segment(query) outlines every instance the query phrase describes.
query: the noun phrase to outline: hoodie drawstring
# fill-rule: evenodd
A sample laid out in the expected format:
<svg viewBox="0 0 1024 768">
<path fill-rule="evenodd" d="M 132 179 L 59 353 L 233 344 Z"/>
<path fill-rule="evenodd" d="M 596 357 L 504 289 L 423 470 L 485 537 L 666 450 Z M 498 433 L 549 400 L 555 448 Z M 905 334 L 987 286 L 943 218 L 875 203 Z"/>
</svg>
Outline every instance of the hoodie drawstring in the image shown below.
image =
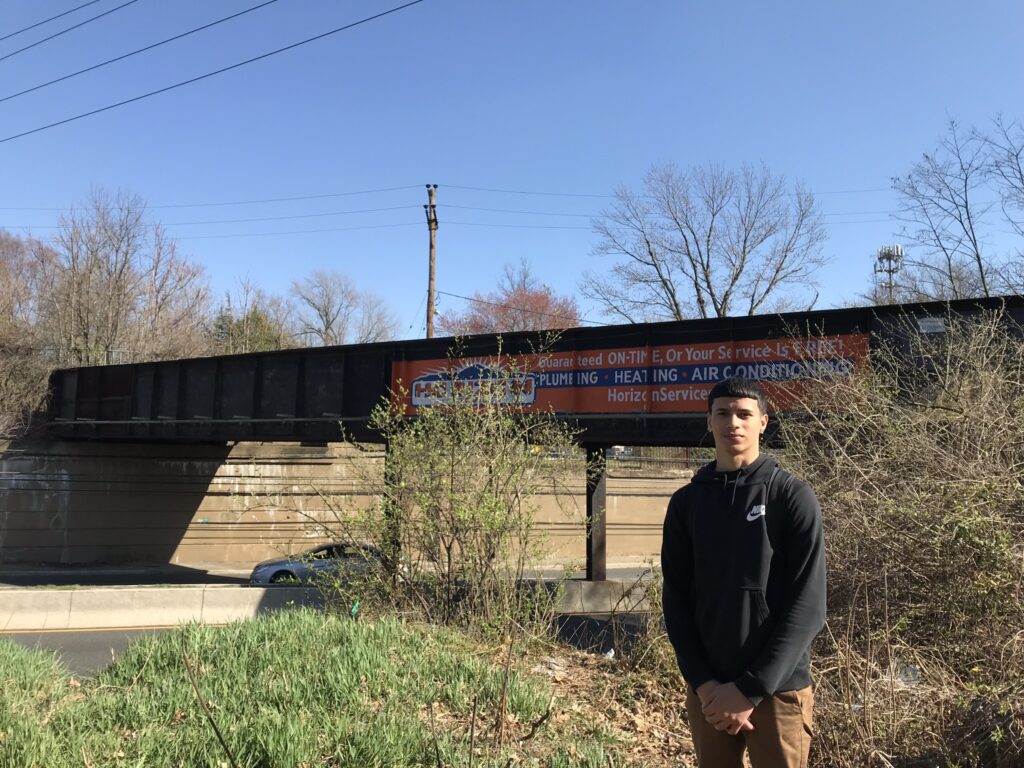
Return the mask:
<svg viewBox="0 0 1024 768">
<path fill-rule="evenodd" d="M 739 476 L 738 472 L 737 475 L 733 482 L 733 490 L 730 505 L 734 505 L 735 501 L 736 492 L 738 484 Z M 723 473 L 723 489 L 726 490 L 728 489 L 729 477 L 727 473 Z M 742 469 L 739 471 L 742 472 Z"/>
</svg>

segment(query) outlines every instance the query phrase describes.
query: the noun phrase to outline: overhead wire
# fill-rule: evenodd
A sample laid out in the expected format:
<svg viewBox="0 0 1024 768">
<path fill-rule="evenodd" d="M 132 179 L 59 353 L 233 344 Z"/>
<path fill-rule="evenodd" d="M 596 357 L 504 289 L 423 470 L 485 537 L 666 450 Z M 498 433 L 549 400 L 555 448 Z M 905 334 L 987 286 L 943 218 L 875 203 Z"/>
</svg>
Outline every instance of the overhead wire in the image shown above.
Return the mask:
<svg viewBox="0 0 1024 768">
<path fill-rule="evenodd" d="M 156 209 L 211 207 L 216 207 L 284 202 L 289 202 L 373 194 L 422 188 L 421 184 L 372 189 L 287 197 L 238 201 L 155 205 L 146 207 Z"/>
<path fill-rule="evenodd" d="M 543 196 L 593 198 L 615 199 L 619 196 L 612 194 L 605 194 L 527 190 L 509 189 L 446 184 L 440 185 L 448 189 L 455 189 L 491 193 Z M 881 188 L 872 188 L 825 191 L 809 191 L 813 195 L 830 195 L 875 193 L 892 191 L 891 186 Z"/>
<path fill-rule="evenodd" d="M 552 216 L 557 217 L 573 217 L 594 218 L 597 214 L 583 213 L 550 212 L 518 210 L 468 206 L 448 204 L 446 203 L 443 207 L 452 209 L 515 214 L 526 215 Z"/>
<path fill-rule="evenodd" d="M 96 64 L 0 98 L 0 104 L 26 94 L 33 92 L 126 59 L 178 40 L 220 24 L 237 18 L 275 3 L 280 0 L 268 0 L 259 4 L 200 26 L 179 34 Z"/>
<path fill-rule="evenodd" d="M 436 293 L 476 303 L 479 303 L 502 308 L 506 308 L 530 314 L 566 320 L 570 320 L 574 322 L 596 324 L 596 322 L 585 317 L 564 315 L 533 310 L 505 303 L 494 302 L 477 297 L 470 297 L 445 291 L 437 290 Z"/>
<path fill-rule="evenodd" d="M 194 203 L 151 205 L 146 205 L 146 209 L 160 209 L 221 207 L 283 202 L 289 202 L 363 195 L 422 188 L 421 184 L 383 188 L 287 197 L 252 200 Z M 54 211 L 63 212 L 68 208 L 56 207 L 6 207 L 0 206 L 0 210 L 25 211 Z"/>
<path fill-rule="evenodd" d="M 276 221 L 315 218 L 334 216 L 384 212 L 399 210 L 419 209 L 420 205 L 404 205 L 379 208 L 324 212 L 318 213 L 233 219 L 174 222 L 165 223 L 164 226 L 189 226 L 209 224 L 247 223 L 270 221 Z"/>
<path fill-rule="evenodd" d="M 0 37 L 0 42 L 8 39 L 22 33 L 38 27 L 72 13 L 76 11 L 101 1 L 102 0 L 89 0 L 89 2 L 84 3 L 61 13 L 12 32 Z"/>
<path fill-rule="evenodd" d="M 388 187 L 283 197 L 257 199 L 146 205 L 148 210 L 185 208 L 223 207 L 312 200 L 375 194 L 418 189 L 422 189 L 423 184 L 410 184 Z M 600 217 L 599 213 L 552 212 L 456 205 L 445 203 L 444 208 L 525 215 L 534 215 L 591 218 Z M 15 211 L 67 211 L 65 207 L 0 206 L 0 210 Z M 868 211 L 824 212 L 825 216 L 843 216 L 887 214 L 891 211 L 879 210 Z"/>
<path fill-rule="evenodd" d="M 304 229 L 261 233 L 232 233 L 212 235 L 203 235 L 175 236 L 175 239 L 221 239 L 237 237 L 256 237 L 269 235 L 306 234 L 345 231 L 356 229 L 420 226 L 422 222 L 401 223 L 333 228 Z M 362 211 L 335 212 L 319 214 L 211 221 L 153 223 L 147 226 L 154 227 L 196 226 L 206 224 L 244 223 L 309 218 L 337 215 L 416 208 L 416 206 L 397 206 L 391 209 L 369 209 Z M 511 228 L 531 230 L 592 230 L 589 226 L 569 226 L 491 223 L 483 222 L 446 221 L 445 225 L 490 228 Z M 60 229 L 59 225 L 21 225 L 5 224 L 0 226 L 0 230 L 51 230 Z M 892 223 L 892 219 L 870 219 L 866 220 L 842 221 L 829 222 L 829 225 Z"/>
<path fill-rule="evenodd" d="M 419 189 L 419 184 L 286 197 L 211 202 L 168 204 L 145 206 L 149 209 L 162 209 L 220 207 L 323 199 Z M 417 204 L 321 212 L 316 213 L 206 220 L 163 222 L 159 225 L 167 227 L 211 225 L 322 218 L 331 216 L 386 212 L 418 208 Z M 511 209 L 445 204 L 447 208 L 463 210 L 533 216 L 596 218 L 599 214 Z M 590 230 L 589 226 L 556 225 L 467 221 L 446 221 L 446 225 L 496 228 Z M 190 237 L 186 239 L 202 237 L 219 238 L 315 233 L 351 229 L 346 227 L 293 230 L 267 233 L 238 233 Z M 870 224 L 891 222 L 889 218 L 853 220 L 831 220 L 828 224 Z M 884 211 L 851 211 L 847 212 L 826 212 L 824 216 L 852 216 L 888 212 Z M 62 208 L 28 207 L 5 207 L 0 210 L 57 211 L 67 210 Z M 38 229 L 56 229 L 51 225 L 8 225 L 4 228 L 25 230 Z M 396 224 L 386 226 L 411 226 L 411 224 Z"/>
<path fill-rule="evenodd" d="M 0 61 L 6 60 L 14 56 L 31 49 L 90 23 L 113 13 L 139 1 L 137 0 L 128 0 L 118 6 L 62 30 L 47 37 L 2 56 L 0 56 Z"/>
<path fill-rule="evenodd" d="M 554 192 L 546 191 L 530 191 L 481 187 L 458 185 L 452 185 L 444 184 L 444 188 L 493 193 L 565 197 L 602 198 L 609 198 L 614 199 L 617 195 L 585 193 Z"/>
<path fill-rule="evenodd" d="M 269 232 L 247 233 L 233 233 L 213 235 L 175 236 L 174 240 L 194 240 L 217 239 L 272 236 L 283 235 L 324 233 L 335 232 L 374 229 L 385 229 L 418 226 L 422 226 L 422 222 L 367 225 L 359 225 L 347 227 Z"/>
<path fill-rule="evenodd" d="M 528 215 L 563 217 L 596 218 L 600 217 L 601 213 L 585 213 L 538 211 L 469 206 L 450 204 L 446 203 L 445 208 L 476 211 Z M 822 212 L 826 216 L 843 216 L 888 214 L 890 211 L 880 210 L 874 211 L 825 212 Z"/>
<path fill-rule="evenodd" d="M 423 292 L 421 296 L 421 299 L 414 313 L 412 322 L 408 325 L 408 330 L 411 331 L 416 323 L 416 318 L 421 316 L 420 314 L 426 301 L 427 293 Z"/>
<path fill-rule="evenodd" d="M 328 217 L 335 216 L 385 212 L 400 210 L 418 209 L 420 205 L 406 205 L 367 209 L 357 209 L 304 214 L 212 220 L 187 221 L 179 222 L 161 222 L 148 225 L 154 227 L 165 227 L 211 225 L 242 223 L 252 223 Z M 59 229 L 61 225 L 44 225 L 35 227 L 19 225 L 4 225 L 8 229 Z"/>
<path fill-rule="evenodd" d="M 577 230 L 589 230 L 592 228 L 587 226 L 551 225 L 508 224 L 479 222 L 447 221 L 443 222 L 447 225 L 504 228 L 531 229 Z"/>
<path fill-rule="evenodd" d="M 406 3 L 289 45 L 183 81 L 105 106 L 26 131 L 11 135 L 0 139 L 1 144 L 101 113 L 183 87 L 299 47 L 395 13 L 425 1 L 426 0 L 411 0 Z"/>
</svg>

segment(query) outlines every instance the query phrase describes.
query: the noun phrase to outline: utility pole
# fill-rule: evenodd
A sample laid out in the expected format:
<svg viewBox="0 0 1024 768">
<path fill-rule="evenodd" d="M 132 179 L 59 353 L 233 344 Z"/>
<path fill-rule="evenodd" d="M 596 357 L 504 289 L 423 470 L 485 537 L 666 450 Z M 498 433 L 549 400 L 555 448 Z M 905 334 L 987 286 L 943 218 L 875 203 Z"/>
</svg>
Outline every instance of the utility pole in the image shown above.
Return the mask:
<svg viewBox="0 0 1024 768">
<path fill-rule="evenodd" d="M 427 184 L 428 204 L 424 205 L 429 234 L 429 258 L 428 291 L 426 307 L 426 338 L 432 338 L 434 330 L 435 300 L 435 274 L 436 252 L 436 234 L 438 227 L 438 222 L 436 210 L 436 190 L 438 185 Z"/>
<path fill-rule="evenodd" d="M 895 302 L 895 276 L 902 267 L 904 255 L 902 246 L 897 245 L 883 247 L 878 249 L 874 270 L 875 274 L 885 275 L 885 285 L 889 304 Z"/>
</svg>

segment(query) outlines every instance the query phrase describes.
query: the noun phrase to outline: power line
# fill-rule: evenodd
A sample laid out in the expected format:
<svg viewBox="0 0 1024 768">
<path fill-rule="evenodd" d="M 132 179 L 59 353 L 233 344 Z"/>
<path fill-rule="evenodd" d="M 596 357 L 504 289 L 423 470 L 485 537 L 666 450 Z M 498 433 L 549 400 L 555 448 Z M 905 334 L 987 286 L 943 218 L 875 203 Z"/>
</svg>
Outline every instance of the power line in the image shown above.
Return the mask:
<svg viewBox="0 0 1024 768">
<path fill-rule="evenodd" d="M 221 220 L 213 220 L 158 223 L 146 225 L 152 227 L 163 227 L 213 225 L 233 223 L 251 223 L 303 219 L 352 214 L 370 213 L 410 209 L 418 207 L 414 205 L 381 208 L 341 211 L 322 213 Z M 508 224 L 481 222 L 446 221 L 446 225 L 492 228 L 512 228 L 532 230 L 592 230 L 588 226 Z M 237 233 L 216 235 L 176 237 L 176 239 L 197 239 L 243 237 L 327 232 L 366 228 L 371 225 L 359 227 L 295 230 L 267 233 Z M 51 230 L 60 229 L 59 225 L 7 225 L 0 225 L 0 229 L 13 230 Z M 833 225 L 891 223 L 891 218 L 827 222 L 829 227 Z M 372 225 L 375 226 L 411 226 L 408 224 Z"/>
<path fill-rule="evenodd" d="M 835 212 L 823 212 L 823 215 L 828 216 L 843 216 L 866 215 L 871 215 L 890 214 L 895 212 L 890 210 L 875 210 L 871 211 L 857 211 Z"/>
<path fill-rule="evenodd" d="M 312 37 L 220 69 L 131 98 L 33 129 L 0 139 L 0 143 L 4 143 L 113 109 L 163 93 L 221 74 L 327 37 L 397 12 L 425 1 L 426 0 L 411 0 L 404 4 Z"/>
<path fill-rule="evenodd" d="M 217 207 L 269 203 L 301 201 L 363 195 L 415 189 L 419 189 L 422 185 L 416 184 L 383 188 L 299 196 L 253 200 L 221 202 L 192 203 L 186 204 L 170 204 L 150 206 L 146 208 L 163 209 L 205 207 Z"/>
<path fill-rule="evenodd" d="M 279 0 L 268 0 L 260 4 L 241 11 L 152 44 L 77 71 L 0 98 L 0 103 L 5 102 L 23 95 L 101 68 L 108 65 L 156 48 L 165 44 L 175 41 L 262 8 Z"/>
<path fill-rule="evenodd" d="M 138 1 L 139 0 L 128 0 L 122 4 L 60 31 L 38 41 L 0 57 L 0 61 L 3 61 L 67 33 L 120 10 Z"/>
<path fill-rule="evenodd" d="M 502 224 L 498 223 L 463 222 L 446 220 L 446 225 L 484 227 L 507 228 L 532 229 L 547 229 L 570 230 L 589 230 L 592 228 L 587 226 L 549 225 Z"/>
<path fill-rule="evenodd" d="M 892 223 L 892 218 L 885 218 L 883 219 L 848 220 L 831 221 L 826 223 L 828 226 L 854 224 L 854 225 L 861 224 L 884 223 Z"/>
<path fill-rule="evenodd" d="M 245 223 L 302 219 L 357 214 L 383 212 L 412 209 L 421 207 L 416 205 L 405 205 L 380 208 L 337 211 L 319 213 L 235 219 L 176 222 L 168 222 L 162 226 L 186 226 L 212 224 Z"/>
<path fill-rule="evenodd" d="M 452 185 L 444 184 L 445 188 L 492 193 L 564 197 L 572 197 L 595 198 L 614 199 L 617 195 L 560 192 L 542 191 L 531 191 L 502 189 L 468 186 Z"/>
<path fill-rule="evenodd" d="M 416 323 L 416 318 L 420 317 L 420 313 L 426 300 L 426 293 L 423 293 L 420 301 L 414 313 L 412 322 L 409 325 L 408 330 L 411 331 Z"/>
<path fill-rule="evenodd" d="M 610 194 L 595 194 L 581 193 L 507 189 L 446 184 L 445 188 L 491 193 L 526 195 L 564 197 L 600 198 L 605 199 L 617 199 L 618 195 Z M 834 195 L 891 192 L 891 186 L 882 188 L 874 188 L 822 191 L 810 191 L 811 195 Z"/>
<path fill-rule="evenodd" d="M 524 210 L 468 206 L 445 204 L 445 208 L 476 211 L 501 213 L 561 217 L 600 218 L 601 213 L 579 213 Z M 823 216 L 844 216 L 888 214 L 892 212 L 884 210 L 870 211 L 830 212 L 823 212 Z"/>
<path fill-rule="evenodd" d="M 327 199 L 419 189 L 420 184 L 285 197 L 227 201 L 149 205 L 145 206 L 147 210 L 177 209 L 236 206 Z M 168 222 L 163 226 L 179 226 L 209 224 L 240 223 L 324 217 L 328 216 L 391 211 L 417 207 L 412 205 L 281 216 L 256 217 L 220 220 Z M 601 214 L 588 214 L 452 205 L 445 204 L 447 208 L 463 210 L 526 215 L 585 218 L 599 218 Z M 568 226 L 463 222 L 447 222 L 462 226 L 537 229 L 590 229 L 585 226 Z M 0 206 L 0 210 L 12 211 L 55 212 L 67 212 L 67 207 L 34 207 Z M 825 212 L 824 216 L 847 216 L 881 214 L 891 214 L 895 212 L 878 211 Z M 869 219 L 850 221 L 831 221 L 827 224 L 861 224 L 886 222 L 890 219 Z M 55 229 L 51 226 L 4 225 L 9 229 Z"/>
<path fill-rule="evenodd" d="M 312 195 L 237 201 L 153 205 L 147 205 L 146 209 L 166 209 L 216 207 L 310 200 L 363 195 L 415 189 L 419 189 L 421 185 L 417 184 L 365 190 L 350 191 Z M 54 207 L 0 207 L 0 210 L 27 211 L 54 211 L 65 212 L 68 208 Z"/>
<path fill-rule="evenodd" d="M 411 221 L 403 224 L 363 224 L 356 226 L 338 226 L 325 229 L 292 229 L 287 231 L 271 232 L 234 232 L 227 234 L 195 234 L 182 238 L 175 237 L 174 240 L 223 240 L 229 238 L 267 238 L 279 234 L 314 234 L 318 232 L 346 232 L 355 229 L 392 229 L 403 226 L 419 226 L 423 223 L 419 221 Z"/>
<path fill-rule="evenodd" d="M 69 10 L 25 27 L 0 37 L 0 42 L 50 22 L 93 4 L 101 1 L 99 0 L 88 0 L 90 1 Z"/>
<path fill-rule="evenodd" d="M 496 301 L 489 301 L 477 297 L 469 296 L 465 296 L 455 293 L 450 293 L 446 291 L 436 291 L 441 295 L 472 302 L 494 306 L 501 307 L 505 309 L 514 309 L 519 312 L 526 312 L 526 314 L 537 314 L 546 317 L 555 317 L 576 323 L 589 323 L 593 325 L 597 325 L 591 318 L 582 316 L 574 317 L 567 314 L 554 314 L 550 312 L 543 312 L 536 309 L 530 309 L 512 304 L 503 304 Z"/>
<path fill-rule="evenodd" d="M 285 202 L 290 202 L 374 194 L 422 188 L 419 183 L 392 187 L 297 196 L 246 200 L 150 205 L 145 206 L 148 210 L 186 208 L 222 207 Z M 549 212 L 444 204 L 445 208 L 526 215 L 539 215 L 561 217 L 600 218 L 600 213 L 585 214 L 565 212 Z M 0 210 L 13 211 L 54 211 L 61 212 L 68 211 L 67 207 L 46 207 L 0 206 Z M 826 212 L 825 216 L 843 216 L 888 214 L 892 211 L 879 210 L 875 211 Z"/>
<path fill-rule="evenodd" d="M 386 212 L 419 208 L 415 205 L 405 205 L 368 209 L 357 209 L 306 214 L 229 219 L 174 222 L 161 222 L 144 225 L 151 227 L 165 227 L 251 223 L 316 218 L 345 215 Z M 3 225 L 7 229 L 61 229 L 60 225 L 25 226 L 21 225 Z"/>
<path fill-rule="evenodd" d="M 562 217 L 571 217 L 594 218 L 598 214 L 565 213 L 559 212 L 550 212 L 519 210 L 479 207 L 445 204 L 445 208 L 476 211 L 504 213 L 514 214 Z"/>
</svg>

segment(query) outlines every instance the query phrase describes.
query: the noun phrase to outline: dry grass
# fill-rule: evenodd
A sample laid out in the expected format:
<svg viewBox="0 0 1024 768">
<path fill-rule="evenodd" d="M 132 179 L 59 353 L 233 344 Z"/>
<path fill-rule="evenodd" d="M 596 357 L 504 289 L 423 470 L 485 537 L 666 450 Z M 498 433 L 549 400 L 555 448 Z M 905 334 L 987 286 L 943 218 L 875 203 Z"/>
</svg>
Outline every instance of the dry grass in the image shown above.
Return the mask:
<svg viewBox="0 0 1024 768">
<path fill-rule="evenodd" d="M 665 677 L 651 676 L 649 669 L 637 670 L 620 660 L 609 660 L 593 654 L 571 651 L 564 648 L 548 648 L 530 657 L 524 664 L 535 674 L 548 676 L 556 698 L 565 708 L 552 714 L 553 721 L 567 725 L 573 721 L 591 723 L 607 733 L 618 746 L 618 752 L 628 765 L 644 766 L 669 765 L 687 768 L 694 765 L 692 742 L 685 714 L 685 695 L 682 681 L 678 674 Z"/>
<path fill-rule="evenodd" d="M 876 344 L 869 363 L 849 378 L 821 381 L 801 393 L 801 406 L 782 426 L 787 465 L 813 485 L 822 504 L 829 564 L 829 625 L 815 646 L 819 732 L 815 764 L 833 766 L 996 766 L 1022 764 L 1024 683 L 1024 490 L 1024 341 L 1008 319 L 996 313 L 969 321 L 951 320 L 944 335 L 921 335 L 912 321 L 893 329 L 887 344 Z"/>
</svg>

